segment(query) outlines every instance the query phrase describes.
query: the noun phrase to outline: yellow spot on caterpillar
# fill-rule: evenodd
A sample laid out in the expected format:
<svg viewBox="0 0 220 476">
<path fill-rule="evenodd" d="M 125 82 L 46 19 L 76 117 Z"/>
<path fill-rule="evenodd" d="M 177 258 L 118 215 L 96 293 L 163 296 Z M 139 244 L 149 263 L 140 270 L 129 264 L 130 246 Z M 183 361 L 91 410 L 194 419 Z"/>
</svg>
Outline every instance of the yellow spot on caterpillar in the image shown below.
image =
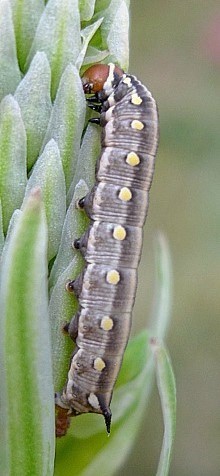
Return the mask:
<svg viewBox="0 0 220 476">
<path fill-rule="evenodd" d="M 140 159 L 136 153 L 135 152 L 131 152 L 127 155 L 126 160 L 126 161 L 129 165 L 134 166 L 138 165 L 140 163 Z"/>
<path fill-rule="evenodd" d="M 102 319 L 101 324 L 102 325 L 100 325 L 103 330 L 108 331 L 112 329 L 113 327 L 113 320 L 108 316 L 104 316 Z"/>
<path fill-rule="evenodd" d="M 122 188 L 121 189 L 119 195 L 119 199 L 126 202 L 127 201 L 131 200 L 132 196 L 132 194 L 129 188 L 125 187 L 124 187 Z"/>
<path fill-rule="evenodd" d="M 138 130 L 142 130 L 144 127 L 144 125 L 141 121 L 137 120 L 133 120 L 131 124 L 131 127 L 134 129 Z"/>
<path fill-rule="evenodd" d="M 97 357 L 94 361 L 94 369 L 101 372 L 105 367 L 106 366 L 104 361 L 99 357 Z"/>
<path fill-rule="evenodd" d="M 142 102 L 142 100 L 140 96 L 136 93 L 134 93 L 133 95 L 132 93 L 131 102 L 132 104 L 136 105 L 140 105 Z"/>
<path fill-rule="evenodd" d="M 121 241 L 125 239 L 126 235 L 126 231 L 124 227 L 120 225 L 116 225 L 118 226 L 115 226 L 113 233 L 113 237 L 117 240 Z"/>
<path fill-rule="evenodd" d="M 108 272 L 107 275 L 106 279 L 109 284 L 113 284 L 116 285 L 120 280 L 120 275 L 118 271 L 116 270 L 112 270 Z"/>
<path fill-rule="evenodd" d="M 123 80 L 123 83 L 127 84 L 130 88 L 131 85 L 131 79 L 130 78 L 126 76 Z"/>
</svg>

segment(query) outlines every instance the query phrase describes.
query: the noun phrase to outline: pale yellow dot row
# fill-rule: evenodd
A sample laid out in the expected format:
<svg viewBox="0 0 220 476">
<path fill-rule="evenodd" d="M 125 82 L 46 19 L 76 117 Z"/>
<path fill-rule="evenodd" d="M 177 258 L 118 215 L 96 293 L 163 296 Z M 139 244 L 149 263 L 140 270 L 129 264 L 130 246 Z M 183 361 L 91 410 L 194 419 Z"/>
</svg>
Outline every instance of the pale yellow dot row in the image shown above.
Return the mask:
<svg viewBox="0 0 220 476">
<path fill-rule="evenodd" d="M 116 285 L 120 280 L 120 275 L 118 271 L 113 269 L 107 272 L 106 281 L 110 284 Z M 113 232 L 113 237 L 117 240 L 121 241 L 125 239 L 126 235 L 126 231 L 124 227 L 120 225 L 116 225 Z M 104 316 L 101 321 L 100 327 L 107 332 L 113 328 L 113 320 L 108 316 Z M 126 161 L 129 165 L 134 166 L 138 165 L 141 162 L 137 154 L 131 151 L 127 156 Z M 132 196 L 130 189 L 126 187 L 122 187 L 119 193 L 119 198 L 123 201 L 127 201 L 131 200 Z M 103 359 L 98 356 L 94 361 L 94 369 L 100 372 L 106 367 L 106 365 Z M 135 120 L 131 122 L 131 127 L 138 130 L 142 130 L 144 126 L 140 121 Z M 136 94 L 133 94 L 131 101 L 133 104 L 138 105 L 142 103 L 142 99 Z M 131 79 L 127 77 L 122 81 L 129 86 L 131 86 Z M 97 401 L 91 401 L 91 404 L 96 404 L 97 406 Z"/>
</svg>

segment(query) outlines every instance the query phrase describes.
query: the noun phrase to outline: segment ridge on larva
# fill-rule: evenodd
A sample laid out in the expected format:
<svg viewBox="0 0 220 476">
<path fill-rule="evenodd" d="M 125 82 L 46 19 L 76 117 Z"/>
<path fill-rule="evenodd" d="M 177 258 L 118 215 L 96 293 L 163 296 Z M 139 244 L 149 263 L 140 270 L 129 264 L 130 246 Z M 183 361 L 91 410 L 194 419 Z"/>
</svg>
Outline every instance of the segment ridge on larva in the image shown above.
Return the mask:
<svg viewBox="0 0 220 476">
<path fill-rule="evenodd" d="M 56 395 L 56 404 L 72 416 L 88 412 L 103 414 L 108 434 L 110 432 L 111 418 L 110 404 L 114 385 L 118 375 L 129 336 L 131 324 L 131 315 L 136 292 L 137 280 L 137 271 L 142 245 L 142 232 L 148 208 L 148 196 L 152 180 L 158 141 L 158 117 L 156 103 L 148 89 L 134 76 L 125 73 L 114 64 L 104 65 L 91 66 L 84 74 L 82 80 L 85 94 L 94 94 L 87 98 L 89 107 L 99 112 L 101 116 L 90 121 L 101 125 L 101 154 L 96 165 L 96 182 L 90 193 L 78 202 L 78 206 L 84 209 L 91 221 L 89 228 L 83 236 L 74 242 L 75 248 L 79 249 L 85 258 L 85 269 L 77 279 L 68 284 L 68 289 L 77 295 L 79 302 L 79 310 L 66 327 L 69 334 L 76 344 L 76 348 L 72 356 L 66 385 L 61 393 Z"/>
</svg>

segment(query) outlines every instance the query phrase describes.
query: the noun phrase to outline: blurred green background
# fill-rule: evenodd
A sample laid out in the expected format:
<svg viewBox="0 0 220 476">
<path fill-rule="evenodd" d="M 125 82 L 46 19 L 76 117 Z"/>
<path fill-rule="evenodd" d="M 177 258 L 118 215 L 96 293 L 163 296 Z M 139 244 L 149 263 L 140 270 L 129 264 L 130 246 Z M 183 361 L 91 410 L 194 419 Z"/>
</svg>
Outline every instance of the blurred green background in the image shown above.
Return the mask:
<svg viewBox="0 0 220 476">
<path fill-rule="evenodd" d="M 131 43 L 130 72 L 135 74 L 153 93 L 159 105 L 161 136 L 154 180 L 151 192 L 150 206 L 145 231 L 144 252 L 139 275 L 139 286 L 134 318 L 133 333 L 144 326 L 149 319 L 153 297 L 154 261 L 154 242 L 157 231 L 162 230 L 168 238 L 173 262 L 173 301 L 172 320 L 167 340 L 167 344 L 171 355 L 177 382 L 178 411 L 177 416 L 177 432 L 170 476 L 220 476 L 220 292 L 219 288 L 220 260 L 220 96 L 220 3 L 216 0 L 187 0 L 183 2 L 172 0 L 132 0 L 131 5 Z M 163 429 L 159 399 L 155 389 L 148 413 L 143 419 L 139 440 L 126 463 L 118 474 L 155 476 L 162 440 Z"/>
</svg>

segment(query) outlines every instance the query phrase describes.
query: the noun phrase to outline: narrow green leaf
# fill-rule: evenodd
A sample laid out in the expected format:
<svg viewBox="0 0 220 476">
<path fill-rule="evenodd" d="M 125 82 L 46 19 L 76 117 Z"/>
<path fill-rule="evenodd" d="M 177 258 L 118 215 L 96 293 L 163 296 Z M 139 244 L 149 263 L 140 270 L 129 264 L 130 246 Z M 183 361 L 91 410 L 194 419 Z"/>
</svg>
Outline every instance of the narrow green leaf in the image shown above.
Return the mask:
<svg viewBox="0 0 220 476">
<path fill-rule="evenodd" d="M 35 191 L 28 200 L 12 232 L 3 260 L 0 289 L 1 311 L 0 325 L 1 353 L 0 377 L 1 383 L 0 393 L 1 403 L 1 454 L 5 456 L 1 461 L 1 474 L 17 476 L 30 474 L 34 476 L 49 476 L 53 474 L 54 445 L 54 408 L 51 353 L 48 314 L 47 281 L 47 234 L 45 218 L 42 208 L 39 191 Z"/>
<path fill-rule="evenodd" d="M 52 79 L 52 97 L 54 100 L 62 74 L 69 63 L 74 64 L 79 54 L 81 46 L 80 31 L 80 18 L 77 0 L 49 0 L 39 23 L 30 53 L 27 62 L 28 65 L 37 51 L 44 51 L 47 55 L 51 67 Z"/>
<path fill-rule="evenodd" d="M 171 317 L 172 295 L 172 266 L 170 253 L 168 243 L 164 235 L 160 232 L 157 236 L 156 245 L 156 251 L 155 255 L 156 259 L 156 277 L 155 290 L 154 303 L 151 321 L 149 326 L 151 330 L 151 335 L 163 339 L 165 336 L 168 329 Z"/>
<path fill-rule="evenodd" d="M 8 226 L 7 234 L 5 240 L 4 246 L 2 252 L 2 259 L 4 259 L 4 254 L 7 253 L 7 249 L 10 242 L 11 236 L 11 235 L 13 232 L 14 228 L 16 225 L 17 221 L 22 213 L 23 212 L 19 209 L 16 209 L 13 214 L 9 223 L 9 228 Z"/>
<path fill-rule="evenodd" d="M 19 68 L 17 60 L 16 47 L 14 31 L 11 9 L 9 1 L 5 0 L 0 0 L 0 39 L 1 37 L 0 46 L 0 101 L 7 93 L 13 93 L 15 89 L 21 78 L 21 74 Z"/>
<path fill-rule="evenodd" d="M 102 11 L 107 9 L 112 0 L 98 0 L 100 1 L 96 2 L 95 9 L 95 14 L 100 13 Z"/>
<path fill-rule="evenodd" d="M 156 339 L 152 338 L 151 343 L 152 350 L 154 355 L 156 371 L 157 383 L 162 407 L 164 426 L 164 432 L 163 443 L 157 472 L 157 476 L 166 476 L 169 474 L 169 470 L 176 427 L 176 391 L 175 380 L 169 355 L 162 343 Z"/>
<path fill-rule="evenodd" d="M 63 224 L 64 222 L 66 210 L 66 196 L 65 181 L 59 150 L 56 142 L 52 139 L 46 146 L 42 154 L 39 158 L 35 165 L 31 176 L 27 184 L 26 193 L 25 198 L 30 194 L 32 189 L 36 187 L 40 187 L 42 191 L 42 194 L 45 207 L 48 229 L 49 240 L 48 247 L 48 261 L 50 261 L 57 253 L 61 237 Z"/>
<path fill-rule="evenodd" d="M 52 338 L 53 360 L 53 364 L 54 386 L 56 391 L 60 391 L 62 388 L 66 380 L 70 357 L 72 353 L 74 345 L 72 340 L 63 334 L 62 329 L 63 324 L 71 319 L 78 307 L 78 302 L 74 294 L 69 293 L 66 289 L 66 283 L 70 280 L 76 279 L 83 267 L 83 260 L 82 256 L 78 254 L 72 261 L 66 270 L 60 276 L 52 291 L 49 307 L 49 314 Z"/>
<path fill-rule="evenodd" d="M 28 71 L 16 90 L 15 94 L 15 98 L 20 106 L 21 112 L 27 135 L 27 157 L 28 169 L 30 170 L 39 154 L 50 116 L 52 106 L 50 96 L 50 67 L 46 55 L 42 52 L 38 52 L 33 59 Z"/>
<path fill-rule="evenodd" d="M 23 198 L 27 181 L 26 162 L 26 135 L 19 106 L 17 102 L 11 95 L 4 97 L 0 105 L 0 194 L 2 203 L 3 221 L 3 230 L 6 233 L 11 216 L 16 208 L 20 208 Z"/>
<path fill-rule="evenodd" d="M 152 384 L 153 369 L 152 360 L 150 357 L 147 332 L 143 332 L 129 343 L 128 348 L 130 351 L 125 353 L 124 361 L 122 367 L 122 373 L 124 376 L 128 372 L 126 383 L 119 381 L 116 389 L 113 394 L 112 409 L 113 416 L 112 423 L 112 429 L 110 438 L 105 437 L 104 433 L 105 431 L 103 417 L 99 415 L 83 415 L 78 419 L 73 419 L 70 431 L 65 440 L 57 442 L 57 457 L 55 469 L 55 475 L 63 476 L 62 466 L 64 465 L 64 459 L 68 460 L 68 467 L 65 467 L 65 476 L 94 476 L 102 467 L 102 473 L 106 476 L 111 476 L 120 467 L 130 450 L 136 437 L 138 429 L 142 420 L 144 409 L 148 400 Z M 115 458 L 108 458 L 113 454 Z M 130 369 L 132 365 L 133 370 Z"/>
<path fill-rule="evenodd" d="M 76 208 L 76 201 L 81 198 L 85 196 L 88 192 L 88 188 L 86 184 L 83 180 L 80 180 L 75 189 L 75 192 L 71 203 L 68 209 L 65 220 L 63 228 L 61 241 L 58 253 L 54 263 L 50 274 L 50 278 L 49 282 L 50 288 L 54 286 L 59 277 L 69 265 L 73 259 L 74 255 L 79 254 L 79 251 L 74 250 L 72 245 L 75 239 L 79 238 L 88 227 L 89 220 L 83 211 Z"/>
<path fill-rule="evenodd" d="M 21 70 L 24 71 L 24 67 L 35 33 L 37 26 L 44 9 L 45 5 L 43 0 L 10 0 L 12 8 L 13 19 L 16 39 L 18 60 Z"/>
<path fill-rule="evenodd" d="M 81 31 L 81 36 L 83 40 L 83 43 L 82 48 L 78 57 L 75 64 L 79 71 L 81 67 L 84 60 L 85 55 L 90 41 L 100 26 L 102 22 L 103 19 L 102 18 L 100 19 L 91 25 L 88 26 Z M 97 58 L 96 61 L 98 61 Z"/>
<path fill-rule="evenodd" d="M 85 181 L 90 191 L 95 182 L 95 165 L 100 154 L 101 147 L 100 142 L 100 128 L 93 124 L 89 124 L 86 130 L 80 150 L 76 168 L 76 171 L 67 196 L 67 202 L 69 203 L 71 200 L 77 184 L 82 178 Z"/>
<path fill-rule="evenodd" d="M 1 198 L 0 201 L 0 257 L 1 255 L 4 244 L 4 240 L 3 223 L 2 211 Z"/>
<path fill-rule="evenodd" d="M 111 25 L 109 29 L 109 20 L 102 28 L 102 33 L 106 38 L 107 45 L 111 55 L 115 60 L 123 69 L 128 70 L 129 60 L 129 13 L 128 8 L 125 1 L 121 1 L 118 7 L 117 11 L 114 12 L 114 18 L 111 22 Z M 110 16 L 111 14 L 111 7 L 110 9 Z M 115 5 L 113 8 L 115 9 Z"/>
<path fill-rule="evenodd" d="M 94 11 L 96 0 L 79 0 L 79 7 L 80 11 L 81 21 L 90 21 L 94 13 Z"/>
<path fill-rule="evenodd" d="M 57 142 L 60 152 L 66 181 L 67 191 L 71 183 L 78 158 L 80 146 L 81 137 L 84 125 L 86 105 L 80 77 L 76 68 L 71 65 L 69 65 L 63 73 L 52 112 L 47 131 L 43 144 L 43 146 L 52 138 Z"/>
</svg>

